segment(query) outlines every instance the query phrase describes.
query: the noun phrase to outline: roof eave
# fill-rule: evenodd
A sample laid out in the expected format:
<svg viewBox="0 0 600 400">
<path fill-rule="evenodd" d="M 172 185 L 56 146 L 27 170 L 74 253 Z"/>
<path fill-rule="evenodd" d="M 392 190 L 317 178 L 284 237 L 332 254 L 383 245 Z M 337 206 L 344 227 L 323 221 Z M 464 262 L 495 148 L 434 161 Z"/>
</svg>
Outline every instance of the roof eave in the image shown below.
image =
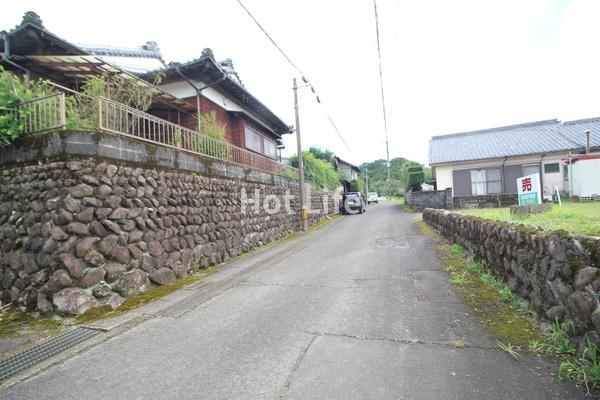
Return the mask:
<svg viewBox="0 0 600 400">
<path fill-rule="evenodd" d="M 188 63 L 172 66 L 165 71 L 165 82 L 182 79 L 177 70 L 189 78 L 193 78 L 193 74 L 201 73 L 205 79 L 210 81 L 215 83 L 212 87 L 230 95 L 254 112 L 266 122 L 271 125 L 273 130 L 279 135 L 288 134 L 293 132 L 289 125 L 286 124 L 267 107 L 243 87 L 233 80 L 221 67 L 210 54 L 203 54 L 201 57 Z M 143 79 L 150 80 L 156 76 L 157 71 L 151 71 L 151 72 L 140 75 Z"/>
</svg>

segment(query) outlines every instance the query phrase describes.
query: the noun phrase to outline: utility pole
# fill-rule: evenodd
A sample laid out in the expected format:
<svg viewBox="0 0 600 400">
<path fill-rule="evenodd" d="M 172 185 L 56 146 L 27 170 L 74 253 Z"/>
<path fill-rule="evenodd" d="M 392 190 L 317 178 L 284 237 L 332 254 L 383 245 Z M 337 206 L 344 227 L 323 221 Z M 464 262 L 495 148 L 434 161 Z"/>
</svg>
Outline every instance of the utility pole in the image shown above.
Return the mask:
<svg viewBox="0 0 600 400">
<path fill-rule="evenodd" d="M 298 88 L 296 78 L 293 79 L 294 102 L 296 127 L 297 149 L 298 169 L 301 212 L 301 216 L 302 230 L 307 232 L 308 226 L 307 213 L 307 209 L 305 195 L 305 186 L 304 177 L 303 162 L 300 127 L 298 98 L 297 93 Z"/>
<path fill-rule="evenodd" d="M 388 197 L 392 198 L 391 197 L 392 192 L 391 191 L 391 165 L 389 157 L 389 151 L 387 135 L 387 130 L 386 132 L 386 144 L 387 164 L 387 179 L 388 193 Z"/>
<path fill-rule="evenodd" d="M 368 186 L 368 168 L 369 167 L 365 166 L 365 189 L 367 197 L 368 198 L 369 189 Z"/>
</svg>

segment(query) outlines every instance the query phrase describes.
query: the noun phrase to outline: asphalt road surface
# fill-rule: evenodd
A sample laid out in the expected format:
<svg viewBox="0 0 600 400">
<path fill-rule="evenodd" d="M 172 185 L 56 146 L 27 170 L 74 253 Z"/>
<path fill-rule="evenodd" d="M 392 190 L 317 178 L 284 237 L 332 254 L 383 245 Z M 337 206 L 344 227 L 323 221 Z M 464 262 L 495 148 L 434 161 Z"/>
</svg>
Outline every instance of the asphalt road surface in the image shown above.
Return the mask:
<svg viewBox="0 0 600 400">
<path fill-rule="evenodd" d="M 550 374 L 556 368 L 533 356 L 515 360 L 496 347 L 481 325 L 470 317 L 431 248 L 432 239 L 421 234 L 415 224 L 415 215 L 404 213 L 397 204 L 370 205 L 366 214 L 345 216 L 318 230 L 258 251 L 224 268 L 193 294 L 177 305 L 157 313 L 148 320 L 121 334 L 0 392 L 0 399 L 246 399 L 264 398 L 319 399 L 573 399 L 586 397 L 569 383 L 558 384 Z M 452 345 L 458 339 L 466 344 L 461 349 Z"/>
</svg>

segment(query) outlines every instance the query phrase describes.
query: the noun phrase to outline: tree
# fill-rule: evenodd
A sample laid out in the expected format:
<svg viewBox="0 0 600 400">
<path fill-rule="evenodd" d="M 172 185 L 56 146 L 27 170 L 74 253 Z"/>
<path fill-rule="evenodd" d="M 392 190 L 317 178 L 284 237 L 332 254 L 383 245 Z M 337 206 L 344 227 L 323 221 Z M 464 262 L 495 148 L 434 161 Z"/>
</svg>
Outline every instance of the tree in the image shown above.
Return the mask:
<svg viewBox="0 0 600 400">
<path fill-rule="evenodd" d="M 314 146 L 313 146 L 309 148 L 309 152 L 313 153 L 317 159 L 319 159 L 330 163 L 334 168 L 336 164 L 335 155 L 334 153 L 326 149 L 322 149 L 318 147 Z"/>
<path fill-rule="evenodd" d="M 363 178 L 368 168 L 369 191 L 375 191 L 379 193 L 387 193 L 387 171 L 386 160 L 381 159 L 371 162 L 364 163 L 360 165 L 361 171 L 361 175 Z M 391 159 L 390 164 L 391 186 L 393 195 L 399 195 L 404 192 L 408 179 L 407 168 L 413 166 L 422 166 L 421 164 L 401 157 Z M 429 168 L 423 168 L 426 177 L 431 175 Z"/>
</svg>

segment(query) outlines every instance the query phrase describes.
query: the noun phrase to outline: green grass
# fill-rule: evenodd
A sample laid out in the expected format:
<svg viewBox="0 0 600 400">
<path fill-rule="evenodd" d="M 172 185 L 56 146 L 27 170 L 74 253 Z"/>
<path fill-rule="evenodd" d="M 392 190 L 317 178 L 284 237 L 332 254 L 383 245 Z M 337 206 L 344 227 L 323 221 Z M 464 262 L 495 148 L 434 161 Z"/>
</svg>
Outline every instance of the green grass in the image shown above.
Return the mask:
<svg viewBox="0 0 600 400">
<path fill-rule="evenodd" d="M 563 203 L 561 208 L 558 204 L 554 204 L 552 210 L 545 213 L 521 217 L 515 215 L 511 215 L 508 208 L 472 209 L 467 209 L 457 210 L 462 214 L 475 216 L 495 220 L 499 220 L 523 223 L 539 226 L 548 229 L 562 229 L 574 233 L 595 236 L 600 236 L 600 202 L 595 202 L 575 203 L 568 201 Z"/>
<path fill-rule="evenodd" d="M 405 203 L 405 198 L 402 196 L 393 196 L 389 197 L 385 197 L 391 202 L 395 204 L 404 205 Z"/>
<path fill-rule="evenodd" d="M 26 311 L 22 311 L 12 307 L 10 307 L 3 310 L 0 316 L 0 336 L 18 336 L 28 331 L 33 332 L 44 332 L 50 335 L 60 332 L 64 327 L 62 319 L 43 316 L 36 317 Z"/>
<path fill-rule="evenodd" d="M 536 340 L 529 343 L 529 349 L 536 353 L 557 358 L 560 362 L 558 380 L 568 379 L 574 382 L 577 386 L 586 388 L 589 395 L 590 389 L 600 389 L 600 361 L 599 350 L 597 346 L 587 338 L 584 348 L 580 356 L 577 356 L 577 351 L 575 346 L 569 337 L 569 331 L 574 334 L 574 327 L 572 322 L 567 322 L 561 323 L 556 319 L 553 324 L 551 332 L 549 336 L 540 341 Z"/>
<path fill-rule="evenodd" d="M 483 323 L 489 333 L 496 341 L 496 346 L 516 360 L 520 358 L 520 352 L 528 350 L 534 353 L 550 357 L 559 363 L 558 380 L 569 379 L 580 387 L 585 387 L 587 391 L 600 389 L 600 349 L 588 339 L 582 353 L 578 356 L 576 347 L 569 337 L 574 334 L 574 323 L 554 321 L 550 334 L 543 334 L 539 328 L 533 312 L 525 301 L 508 290 L 502 281 L 492 275 L 490 270 L 483 263 L 467 258 L 464 249 L 458 244 L 450 245 L 442 238 L 435 247 L 436 252 L 445 265 L 451 281 L 467 304 L 472 315 Z M 422 221 L 418 221 L 417 226 L 424 235 L 438 235 Z"/>
<path fill-rule="evenodd" d="M 532 311 L 526 303 L 507 289 L 502 281 L 494 277 L 488 269 L 482 264 L 466 258 L 464 249 L 456 244 L 450 245 L 443 241 L 439 241 L 435 248 L 438 256 L 444 263 L 450 279 L 470 310 L 470 314 L 482 323 L 491 336 L 498 341 L 497 345 L 513 357 L 518 356 L 518 351 L 533 341 L 542 341 L 544 337 L 535 322 Z M 417 225 L 422 233 L 428 235 L 436 234 L 422 221 L 418 221 Z"/>
</svg>

